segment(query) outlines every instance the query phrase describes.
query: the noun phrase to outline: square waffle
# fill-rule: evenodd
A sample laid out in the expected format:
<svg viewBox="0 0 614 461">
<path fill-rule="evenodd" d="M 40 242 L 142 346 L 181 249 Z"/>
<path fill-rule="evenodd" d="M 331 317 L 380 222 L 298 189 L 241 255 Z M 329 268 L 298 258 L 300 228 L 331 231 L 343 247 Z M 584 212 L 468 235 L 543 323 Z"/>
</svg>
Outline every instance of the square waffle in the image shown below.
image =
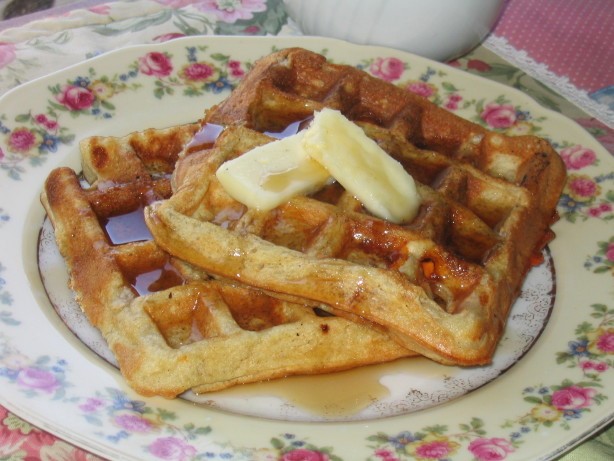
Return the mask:
<svg viewBox="0 0 614 461">
<path fill-rule="evenodd" d="M 123 375 L 130 386 L 143 395 L 158 395 L 171 398 L 189 389 L 199 393 L 222 389 L 236 384 L 267 380 L 289 375 L 321 373 L 386 361 L 414 354 L 392 340 L 380 329 L 328 315 L 310 305 L 280 299 L 236 282 L 212 279 L 206 272 L 165 252 L 146 234 L 135 235 L 144 206 L 171 196 L 170 177 L 179 153 L 190 145 L 199 129 L 198 123 L 159 130 L 152 129 L 120 137 L 91 137 L 80 142 L 84 179 L 68 168 L 53 169 L 46 182 L 41 200 L 53 225 L 58 246 L 68 266 L 71 286 L 81 307 L 92 325 L 99 329 L 116 357 Z M 109 232 L 109 222 L 120 218 L 119 232 Z M 153 280 L 143 283 L 143 275 L 156 274 Z M 128 227 L 128 234 L 121 232 L 121 227 Z"/>
<path fill-rule="evenodd" d="M 555 208 L 565 180 L 565 169 L 558 155 L 546 141 L 532 136 L 507 137 L 455 116 L 421 98 L 351 67 L 330 63 L 321 55 L 296 48 L 279 51 L 259 60 L 227 100 L 206 111 L 202 124 L 204 129 L 215 123 L 224 129 L 212 147 L 208 145 L 181 153 L 174 173 L 172 197 L 146 206 L 145 219 L 156 243 L 169 254 L 215 276 L 238 281 L 280 299 L 317 304 L 330 313 L 357 323 L 377 326 L 403 347 L 442 363 L 468 366 L 489 364 L 525 275 L 553 234 L 549 227 L 556 219 Z M 336 183 L 308 196 L 298 196 L 268 212 L 247 208 L 230 198 L 214 175 L 220 164 L 273 139 L 262 133 L 282 131 L 294 123 L 307 120 L 324 107 L 336 109 L 358 125 L 417 180 L 422 203 L 418 217 L 399 226 L 374 217 Z"/>
</svg>

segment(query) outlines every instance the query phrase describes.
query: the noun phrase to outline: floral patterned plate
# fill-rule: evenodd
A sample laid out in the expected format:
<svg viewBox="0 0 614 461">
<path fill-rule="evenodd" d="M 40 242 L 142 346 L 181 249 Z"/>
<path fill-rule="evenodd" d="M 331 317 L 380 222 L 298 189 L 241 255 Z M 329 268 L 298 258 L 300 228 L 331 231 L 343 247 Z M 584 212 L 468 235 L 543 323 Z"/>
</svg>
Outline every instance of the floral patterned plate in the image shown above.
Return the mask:
<svg viewBox="0 0 614 461">
<path fill-rule="evenodd" d="M 235 460 L 463 460 L 552 459 L 612 421 L 614 382 L 614 305 L 613 300 L 614 234 L 611 222 L 614 217 L 614 161 L 596 141 L 575 123 L 547 110 L 515 90 L 403 52 L 316 38 L 270 38 L 200 37 L 118 50 L 24 85 L 0 99 L 0 402 L 18 415 L 67 440 L 110 459 Z M 463 392 L 444 396 L 445 403 L 414 411 L 368 415 L 353 421 L 319 422 L 248 416 L 232 409 L 195 404 L 186 400 L 145 399 L 128 388 L 113 365 L 102 359 L 70 332 L 49 301 L 38 267 L 39 232 L 45 216 L 38 200 L 43 181 L 52 167 L 66 165 L 79 169 L 78 139 L 95 134 L 123 134 L 132 130 L 194 121 L 205 107 L 222 99 L 257 58 L 284 46 L 302 46 L 323 53 L 335 61 L 352 64 L 417 93 L 473 121 L 510 134 L 534 133 L 549 139 L 563 157 L 571 175 L 558 209 L 562 219 L 554 226 L 557 236 L 546 255 L 549 262 L 531 275 L 523 293 L 526 304 L 517 319 L 537 326 L 510 362 L 491 377 Z"/>
</svg>

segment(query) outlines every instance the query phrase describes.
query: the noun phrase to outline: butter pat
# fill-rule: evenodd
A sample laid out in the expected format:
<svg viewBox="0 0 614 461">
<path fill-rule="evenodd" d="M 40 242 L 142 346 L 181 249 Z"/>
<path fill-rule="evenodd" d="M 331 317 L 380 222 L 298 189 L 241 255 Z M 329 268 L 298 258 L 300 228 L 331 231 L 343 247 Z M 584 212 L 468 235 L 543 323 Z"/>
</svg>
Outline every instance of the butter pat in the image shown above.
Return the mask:
<svg viewBox="0 0 614 461">
<path fill-rule="evenodd" d="M 305 195 L 316 191 L 324 186 L 331 179 L 328 171 L 319 163 L 310 157 L 302 147 L 302 142 L 305 132 L 299 133 L 255 148 L 234 159 L 224 163 L 217 169 L 216 176 L 228 194 L 236 200 L 251 208 L 267 211 L 287 201 L 297 195 Z"/>
<path fill-rule="evenodd" d="M 410 222 L 419 210 L 421 200 L 412 177 L 405 171 L 401 164 L 391 157 L 366 135 L 360 127 L 350 121 L 339 112 L 331 109 L 324 109 L 315 114 L 313 121 L 307 129 L 296 134 L 258 147 L 220 166 L 216 173 L 217 178 L 230 196 L 249 207 L 267 211 L 301 194 L 307 195 L 320 189 L 333 178 L 360 201 L 368 211 L 376 216 L 394 223 Z"/>
<path fill-rule="evenodd" d="M 351 122 L 338 111 L 330 109 L 325 109 L 315 114 L 314 119 L 301 141 L 302 147 L 310 157 L 318 161 L 347 191 L 353 195 L 374 215 L 394 223 L 409 222 L 415 217 L 419 209 L 421 200 L 412 177 L 407 173 L 400 163 L 392 158 L 371 139 L 364 132 L 359 126 Z"/>
</svg>

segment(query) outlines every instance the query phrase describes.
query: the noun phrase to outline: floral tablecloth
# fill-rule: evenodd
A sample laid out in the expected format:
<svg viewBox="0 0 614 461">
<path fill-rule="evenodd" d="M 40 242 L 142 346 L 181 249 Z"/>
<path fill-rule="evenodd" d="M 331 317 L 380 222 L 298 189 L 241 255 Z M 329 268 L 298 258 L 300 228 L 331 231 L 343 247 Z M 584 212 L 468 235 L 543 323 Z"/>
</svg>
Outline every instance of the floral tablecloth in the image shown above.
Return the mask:
<svg viewBox="0 0 614 461">
<path fill-rule="evenodd" d="M 58 9 L 59 16 L 41 19 L 25 18 L 0 26 L 0 95 L 22 83 L 105 52 L 129 45 L 160 42 L 187 35 L 217 34 L 232 35 L 296 35 L 301 33 L 287 18 L 281 0 L 244 0 L 235 2 L 170 0 L 138 0 L 104 3 L 89 1 L 76 2 L 71 9 Z M 544 14 L 543 5 L 560 8 L 575 2 L 515 0 L 508 5 L 508 10 L 484 45 L 448 64 L 520 89 L 548 108 L 561 112 L 581 124 L 614 154 L 614 132 L 607 126 L 612 124 L 612 104 L 608 102 L 614 80 L 612 76 L 612 28 L 600 31 L 603 36 L 592 42 L 595 55 L 591 61 L 586 55 L 591 45 L 583 45 L 584 60 L 562 67 L 556 63 L 545 64 L 553 53 L 526 40 L 527 28 L 520 28 L 529 16 L 536 26 L 545 24 L 536 14 Z M 94 460 L 99 458 L 34 427 L 0 406 L 0 459 L 21 460 L 39 459 L 60 460 Z M 613 434 L 610 429 L 567 455 L 566 459 L 599 460 L 612 459 Z M 494 127 L 507 128 L 520 135 L 525 130 L 530 131 L 530 122 L 522 120 L 523 114 L 501 104 L 482 116 Z M 573 167 L 590 160 L 590 152 L 568 151 L 565 158 L 567 163 Z M 589 66 L 593 79 L 571 72 L 571 66 Z M 544 35 L 560 33 L 560 23 L 554 23 L 542 28 L 542 45 Z M 584 8 L 582 19 L 597 20 L 594 12 Z M 583 2 L 579 0 L 575 4 L 599 4 L 603 7 L 609 0 Z M 612 204 L 605 203 L 601 213 L 612 214 Z M 614 260 L 613 248 L 603 250 L 605 257 Z M 451 97 L 446 103 L 451 111 L 458 102 Z M 574 42 L 562 41 L 567 50 L 574 49 Z M 605 8 L 611 21 L 613 8 Z M 0 167 L 3 159 L 0 151 Z"/>
</svg>

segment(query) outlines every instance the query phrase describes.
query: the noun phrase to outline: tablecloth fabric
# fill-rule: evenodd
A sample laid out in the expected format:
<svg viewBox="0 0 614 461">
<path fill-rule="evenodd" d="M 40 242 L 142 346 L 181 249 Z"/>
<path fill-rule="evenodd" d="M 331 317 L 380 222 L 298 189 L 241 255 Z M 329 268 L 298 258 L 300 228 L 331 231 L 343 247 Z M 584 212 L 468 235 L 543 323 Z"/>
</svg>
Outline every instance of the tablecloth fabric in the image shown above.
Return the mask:
<svg viewBox="0 0 614 461">
<path fill-rule="evenodd" d="M 483 45 L 555 90 L 612 128 L 614 124 L 614 39 L 614 2 L 610 0 L 511 0 L 506 3 L 504 13 Z"/>
<path fill-rule="evenodd" d="M 612 42 L 614 31 L 594 24 L 602 19 L 612 22 L 611 0 L 511 0 L 493 33 L 482 46 L 449 64 L 524 90 L 548 107 L 562 112 L 584 126 L 614 154 L 614 134 L 611 128 L 613 105 L 607 98 L 607 94 L 614 89 L 612 71 Z M 224 34 L 229 35 L 293 35 L 301 33 L 292 22 L 288 22 L 281 0 L 251 0 L 242 2 L 243 7 L 236 10 L 220 10 L 216 1 L 164 0 L 143 0 L 102 3 L 85 0 L 77 3 L 83 8 L 62 11 L 60 16 L 40 20 L 12 22 L 20 27 L 0 28 L 0 95 L 25 82 L 105 52 L 129 45 L 158 42 L 184 35 Z M 38 429 L 0 406 L 0 459 L 23 460 L 35 459 L 96 461 L 100 458 Z M 602 461 L 614 459 L 614 429 L 609 429 L 563 457 L 565 461 Z M 594 56 L 602 57 L 604 62 L 595 62 Z M 547 91 L 542 83 L 552 88 Z"/>
</svg>

